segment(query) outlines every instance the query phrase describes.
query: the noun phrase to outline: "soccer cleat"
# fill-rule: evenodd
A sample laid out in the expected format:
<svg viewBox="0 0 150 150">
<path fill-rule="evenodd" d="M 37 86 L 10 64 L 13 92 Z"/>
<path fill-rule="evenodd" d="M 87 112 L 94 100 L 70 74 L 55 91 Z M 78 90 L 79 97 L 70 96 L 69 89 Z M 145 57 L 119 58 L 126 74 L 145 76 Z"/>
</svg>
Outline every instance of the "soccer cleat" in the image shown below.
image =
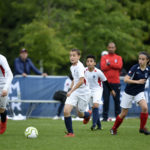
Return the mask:
<svg viewBox="0 0 150 150">
<path fill-rule="evenodd" d="M 7 125 L 7 121 L 3 122 L 5 123 L 1 122 L 0 125 L 0 134 L 2 134 L 6 131 Z"/>
<path fill-rule="evenodd" d="M 116 135 L 117 134 L 117 130 L 111 129 L 110 132 L 111 135 Z"/>
<path fill-rule="evenodd" d="M 148 129 L 146 128 L 142 129 L 139 129 L 139 133 L 144 133 L 146 135 L 150 135 L 150 131 L 146 130 Z"/>
<path fill-rule="evenodd" d="M 76 135 L 73 133 L 68 133 L 63 137 L 74 137 Z"/>
<path fill-rule="evenodd" d="M 104 119 L 101 121 L 105 122 L 108 122 L 108 119 Z"/>
<path fill-rule="evenodd" d="M 89 114 L 90 114 L 88 118 L 84 118 L 83 123 L 83 124 L 87 124 L 89 122 L 92 112 L 91 110 L 88 110 Z"/>
<path fill-rule="evenodd" d="M 91 129 L 92 131 L 101 130 L 103 129 L 100 127 L 95 128 L 97 127 L 95 126 L 96 127 L 92 126 Z"/>
<path fill-rule="evenodd" d="M 59 116 L 55 116 L 54 118 L 53 116 L 53 120 L 57 120 L 61 118 Z"/>
<path fill-rule="evenodd" d="M 91 128 L 92 132 L 93 131 L 97 130 L 96 126 L 94 127 L 93 125 Z"/>
<path fill-rule="evenodd" d="M 100 127 L 97 127 L 96 131 L 97 130 L 102 130 L 104 128 Z"/>
</svg>

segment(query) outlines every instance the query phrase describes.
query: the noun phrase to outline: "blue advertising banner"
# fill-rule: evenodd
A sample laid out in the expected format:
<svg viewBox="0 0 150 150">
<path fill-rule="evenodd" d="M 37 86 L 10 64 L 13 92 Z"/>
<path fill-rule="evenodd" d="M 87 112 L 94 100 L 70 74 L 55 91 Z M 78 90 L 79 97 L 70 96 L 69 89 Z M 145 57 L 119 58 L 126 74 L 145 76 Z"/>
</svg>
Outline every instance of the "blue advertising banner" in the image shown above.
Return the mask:
<svg viewBox="0 0 150 150">
<path fill-rule="evenodd" d="M 59 90 L 63 90 L 64 86 L 64 83 L 67 78 L 66 76 L 50 76 L 46 77 L 36 76 L 30 76 L 26 77 L 16 76 L 13 80 L 10 88 L 9 97 L 10 100 L 15 100 L 19 99 L 24 100 L 53 100 L 53 96 L 55 92 Z M 51 117 L 55 115 L 56 115 L 56 111 L 59 104 L 52 104 L 44 103 L 46 104 L 38 103 L 34 104 L 32 104 L 35 108 L 31 115 L 33 117 Z M 16 115 L 19 114 L 26 115 L 27 112 L 28 114 L 28 110 L 31 105 L 30 103 L 10 103 L 11 106 L 10 106 L 13 111 Z"/>
<path fill-rule="evenodd" d="M 65 81 L 67 78 L 67 76 L 50 76 L 46 77 L 36 76 L 27 76 L 29 77 L 16 76 L 13 80 L 10 88 L 9 97 L 10 100 L 15 100 L 19 99 L 24 100 L 53 100 L 53 96 L 55 92 L 59 90 L 63 90 Z M 57 103 L 37 103 L 33 105 L 34 104 L 26 103 L 9 103 L 8 108 L 12 109 L 15 114 L 21 114 L 25 116 L 28 112 L 32 104 L 33 106 L 33 110 L 31 114 L 30 113 L 30 117 L 52 117 L 56 115 L 58 106 L 61 104 Z M 140 108 L 136 106 L 136 105 L 133 101 L 132 109 L 129 110 L 128 116 L 138 116 L 140 112 Z M 114 117 L 114 103 L 112 97 L 110 99 L 109 113 L 109 117 Z M 149 85 L 149 80 L 148 82 L 148 86 L 147 84 L 145 94 L 147 99 L 148 101 L 150 96 L 149 93 L 150 90 Z M 121 79 L 121 97 L 126 84 L 124 83 L 122 77 Z M 12 115 L 10 109 L 8 109 L 8 114 Z M 150 103 L 148 102 L 149 107 L 150 107 Z"/>
</svg>

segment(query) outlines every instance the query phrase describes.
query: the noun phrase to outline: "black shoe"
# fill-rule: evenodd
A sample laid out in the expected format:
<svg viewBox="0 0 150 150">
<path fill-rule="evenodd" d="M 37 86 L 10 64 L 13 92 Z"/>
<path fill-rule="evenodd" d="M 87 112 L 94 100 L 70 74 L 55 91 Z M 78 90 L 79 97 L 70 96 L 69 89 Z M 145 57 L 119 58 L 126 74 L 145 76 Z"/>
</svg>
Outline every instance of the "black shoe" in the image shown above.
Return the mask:
<svg viewBox="0 0 150 150">
<path fill-rule="evenodd" d="M 97 127 L 97 129 L 95 125 L 95 128 L 93 125 L 91 128 L 92 131 L 101 130 L 102 130 L 102 127 Z"/>
<path fill-rule="evenodd" d="M 92 126 L 91 129 L 93 131 L 97 130 L 96 129 L 96 126 Z"/>
<path fill-rule="evenodd" d="M 97 127 L 96 130 L 102 130 L 104 128 L 100 127 Z"/>
<path fill-rule="evenodd" d="M 146 135 L 150 135 L 150 132 L 146 129 L 148 128 L 143 128 L 145 129 L 139 129 L 139 133 L 144 133 Z"/>
<path fill-rule="evenodd" d="M 104 119 L 101 121 L 106 122 L 107 122 L 107 119 Z"/>
<path fill-rule="evenodd" d="M 111 129 L 110 132 L 111 135 L 116 135 L 117 134 L 117 130 Z"/>
</svg>

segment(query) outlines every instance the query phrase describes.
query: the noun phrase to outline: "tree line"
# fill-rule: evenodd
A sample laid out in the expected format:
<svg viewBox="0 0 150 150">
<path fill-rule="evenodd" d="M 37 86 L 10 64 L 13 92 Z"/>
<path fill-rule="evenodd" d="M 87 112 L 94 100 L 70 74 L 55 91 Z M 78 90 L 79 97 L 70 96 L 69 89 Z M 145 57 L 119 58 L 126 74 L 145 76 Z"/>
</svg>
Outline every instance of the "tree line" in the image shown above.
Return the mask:
<svg viewBox="0 0 150 150">
<path fill-rule="evenodd" d="M 47 74 L 60 75 L 67 74 L 70 65 L 69 62 L 69 50 L 76 47 L 82 51 L 82 61 L 84 61 L 87 54 L 94 54 L 99 62 L 101 52 L 106 49 L 108 42 L 115 42 L 117 46 L 117 53 L 123 57 L 125 68 L 128 68 L 137 58 L 138 52 L 143 51 L 150 52 L 150 1 L 148 0 L 115 0 L 111 1 L 107 0 L 50 0 L 40 0 L 0 0 L 0 52 L 7 57 L 9 64 L 13 69 L 13 61 L 19 54 L 20 49 L 24 47 L 28 50 L 29 56 L 38 68 L 39 66 L 39 62 L 43 62 L 44 70 Z"/>
</svg>

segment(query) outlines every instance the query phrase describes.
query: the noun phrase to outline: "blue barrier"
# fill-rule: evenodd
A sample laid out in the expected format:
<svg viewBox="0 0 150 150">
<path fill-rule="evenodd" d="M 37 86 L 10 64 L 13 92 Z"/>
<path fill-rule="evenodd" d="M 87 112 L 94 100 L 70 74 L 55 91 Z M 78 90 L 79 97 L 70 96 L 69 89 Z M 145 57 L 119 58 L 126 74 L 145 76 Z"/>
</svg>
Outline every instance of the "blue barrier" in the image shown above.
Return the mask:
<svg viewBox="0 0 150 150">
<path fill-rule="evenodd" d="M 9 97 L 10 100 L 15 100 L 19 99 L 24 100 L 53 100 L 53 96 L 56 90 L 62 90 L 64 86 L 64 83 L 67 78 L 66 76 L 50 76 L 46 77 L 36 76 L 27 76 L 29 77 L 16 76 L 13 80 L 10 88 Z M 34 109 L 31 115 L 31 117 L 53 117 L 55 114 L 56 116 L 56 111 L 58 107 L 61 104 L 51 103 L 53 104 L 46 103 L 48 104 L 39 103 L 41 104 L 36 104 L 36 109 Z M 21 113 L 22 115 L 26 115 L 26 113 L 30 104 L 26 103 L 11 103 L 11 107 L 13 110 L 15 114 Z M 139 115 L 140 110 L 139 106 L 138 108 L 134 102 L 133 105 L 132 109 L 129 110 L 128 116 L 135 116 Z M 112 98 L 111 96 L 110 103 L 109 116 L 114 116 L 114 103 Z M 125 86 L 125 82 L 124 84 L 123 79 L 121 79 L 121 96 Z M 148 100 L 149 98 L 149 92 L 150 90 L 149 85 L 148 88 L 146 90 L 146 96 Z M 148 104 L 150 108 L 150 103 L 148 103 Z"/>
</svg>

